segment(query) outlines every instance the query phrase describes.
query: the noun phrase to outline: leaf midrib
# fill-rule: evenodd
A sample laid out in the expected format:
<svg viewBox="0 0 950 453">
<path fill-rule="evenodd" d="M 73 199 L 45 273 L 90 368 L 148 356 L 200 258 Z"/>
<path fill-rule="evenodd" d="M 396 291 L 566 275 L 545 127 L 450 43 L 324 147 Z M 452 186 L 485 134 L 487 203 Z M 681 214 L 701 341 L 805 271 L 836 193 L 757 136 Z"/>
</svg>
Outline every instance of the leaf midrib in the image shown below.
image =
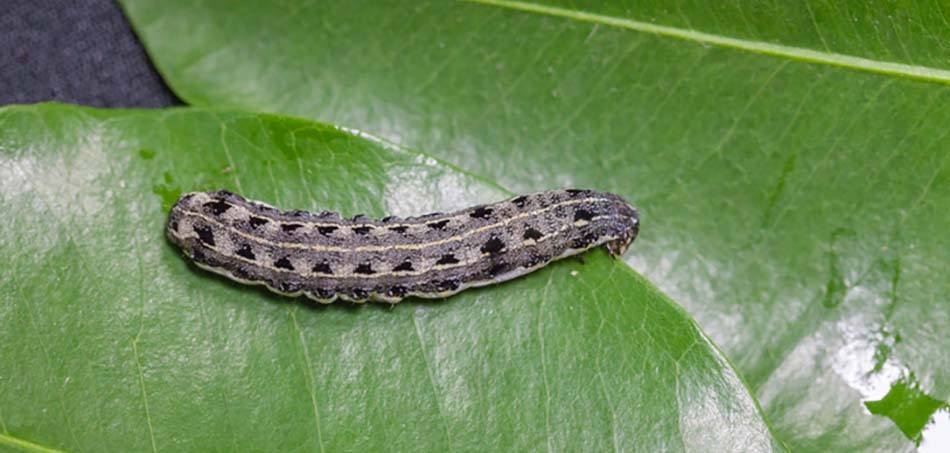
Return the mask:
<svg viewBox="0 0 950 453">
<path fill-rule="evenodd" d="M 660 36 L 744 51 L 797 61 L 840 67 L 860 71 L 950 85 L 950 70 L 866 58 L 850 55 L 759 41 L 749 40 L 663 25 L 658 25 L 626 18 L 622 18 L 553 6 L 542 5 L 514 0 L 461 0 L 466 2 L 492 6 L 598 24 L 652 34 Z"/>
</svg>

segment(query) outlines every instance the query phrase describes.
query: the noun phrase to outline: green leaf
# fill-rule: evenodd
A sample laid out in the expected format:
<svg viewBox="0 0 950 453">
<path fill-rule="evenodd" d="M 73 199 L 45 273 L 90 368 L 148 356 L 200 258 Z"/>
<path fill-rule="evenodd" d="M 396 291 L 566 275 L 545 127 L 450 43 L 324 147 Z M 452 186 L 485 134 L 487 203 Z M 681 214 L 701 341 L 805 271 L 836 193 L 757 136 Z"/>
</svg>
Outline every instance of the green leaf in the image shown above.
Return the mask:
<svg viewBox="0 0 950 453">
<path fill-rule="evenodd" d="M 628 263 L 685 306 L 737 366 L 758 397 L 780 437 L 797 450 L 907 450 L 950 431 L 944 412 L 931 413 L 920 432 L 905 436 L 902 426 L 919 426 L 896 411 L 872 414 L 863 402 L 879 400 L 913 374 L 920 383 L 920 392 L 938 401 L 950 401 L 950 336 L 944 334 L 950 318 L 950 234 L 950 145 L 946 14 L 940 5 L 895 8 L 880 2 L 843 6 L 814 2 L 752 7 L 751 2 L 654 4 L 603 2 L 533 4 L 499 1 L 477 3 L 421 2 L 331 2 L 247 3 L 221 10 L 214 2 L 126 1 L 125 6 L 159 68 L 173 88 L 190 103 L 282 112 L 354 126 L 435 155 L 520 191 L 562 186 L 587 186 L 620 193 L 640 206 L 644 228 Z"/>
<path fill-rule="evenodd" d="M 501 199 L 507 192 L 431 158 L 329 126 L 283 117 L 201 110 L 113 111 L 54 105 L 0 109 L 0 252 L 5 259 L 0 285 L 0 444 L 29 450 L 58 449 L 81 451 L 340 450 L 438 451 L 450 450 L 769 449 L 777 446 L 742 380 L 685 313 L 622 262 L 599 250 L 502 285 L 472 290 L 440 302 L 407 301 L 397 305 L 316 306 L 231 282 L 191 266 L 162 234 L 167 209 L 181 191 L 226 188 L 288 208 L 333 209 L 351 215 L 413 214 Z"/>
</svg>

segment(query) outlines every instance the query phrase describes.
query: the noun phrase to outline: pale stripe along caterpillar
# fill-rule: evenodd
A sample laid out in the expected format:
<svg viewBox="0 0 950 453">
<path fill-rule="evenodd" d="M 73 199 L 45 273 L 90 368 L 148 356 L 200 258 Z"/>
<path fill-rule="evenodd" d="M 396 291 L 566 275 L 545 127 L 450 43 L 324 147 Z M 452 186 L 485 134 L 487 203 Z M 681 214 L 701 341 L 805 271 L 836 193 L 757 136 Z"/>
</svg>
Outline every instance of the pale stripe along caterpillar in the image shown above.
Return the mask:
<svg viewBox="0 0 950 453">
<path fill-rule="evenodd" d="M 373 300 L 394 303 L 406 297 L 443 298 L 468 288 L 502 282 L 536 270 L 550 262 L 602 245 L 614 256 L 621 256 L 638 235 L 638 211 L 617 195 L 595 191 L 568 189 L 541 192 L 448 213 L 437 213 L 407 218 L 387 217 L 378 221 L 361 215 L 346 220 L 334 212 L 283 211 L 226 191 L 189 193 L 182 195 L 170 211 L 165 233 L 196 265 L 242 283 L 264 285 L 276 293 L 293 296 L 303 295 L 327 304 L 339 298 L 355 302 Z"/>
</svg>

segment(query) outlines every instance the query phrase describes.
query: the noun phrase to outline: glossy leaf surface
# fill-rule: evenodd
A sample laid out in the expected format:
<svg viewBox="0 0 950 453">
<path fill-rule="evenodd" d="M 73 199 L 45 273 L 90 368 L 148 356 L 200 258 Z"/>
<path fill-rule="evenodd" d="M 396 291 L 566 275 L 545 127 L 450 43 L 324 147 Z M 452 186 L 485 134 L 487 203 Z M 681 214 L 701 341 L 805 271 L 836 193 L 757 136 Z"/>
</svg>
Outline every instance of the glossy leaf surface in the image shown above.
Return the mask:
<svg viewBox="0 0 950 453">
<path fill-rule="evenodd" d="M 287 208 L 332 209 L 347 215 L 410 215 L 503 199 L 507 192 L 427 157 L 320 124 L 273 116 L 181 109 L 162 112 L 96 110 L 57 105 L 0 109 L 0 252 L 5 258 L 0 283 L 0 447 L 81 451 L 198 451 L 221 450 L 362 451 L 588 449 L 768 449 L 776 446 L 749 392 L 724 358 L 681 309 L 623 263 L 598 250 L 500 286 L 465 292 L 442 302 L 407 301 L 395 306 L 313 305 L 231 282 L 191 266 L 163 234 L 166 211 L 181 191 L 225 188 Z"/>
<path fill-rule="evenodd" d="M 945 331 L 950 322 L 950 234 L 950 128 L 947 63 L 945 6 L 930 2 L 910 4 L 806 2 L 757 6 L 749 2 L 684 2 L 642 5 L 619 2 L 550 2 L 323 2 L 303 1 L 221 8 L 217 2 L 125 1 L 125 6 L 157 64 L 173 88 L 188 102 L 283 112 L 355 126 L 440 157 L 519 191 L 565 186 L 585 186 L 622 193 L 641 207 L 644 225 L 637 252 L 627 262 L 685 305 L 727 354 L 756 392 L 779 436 L 797 450 L 908 449 L 950 436 L 950 338 Z M 921 418 L 873 405 L 909 385 L 922 397 L 944 403 Z M 699 42 L 696 32 L 749 43 L 751 51 Z M 670 27 L 684 36 L 643 33 L 645 23 Z M 810 64 L 799 50 L 819 52 L 828 64 Z M 773 43 L 788 47 L 767 57 L 755 50 Z M 892 64 L 905 65 L 887 75 L 875 74 Z M 842 55 L 874 60 L 847 64 Z M 811 21 L 817 34 L 803 29 Z"/>
</svg>

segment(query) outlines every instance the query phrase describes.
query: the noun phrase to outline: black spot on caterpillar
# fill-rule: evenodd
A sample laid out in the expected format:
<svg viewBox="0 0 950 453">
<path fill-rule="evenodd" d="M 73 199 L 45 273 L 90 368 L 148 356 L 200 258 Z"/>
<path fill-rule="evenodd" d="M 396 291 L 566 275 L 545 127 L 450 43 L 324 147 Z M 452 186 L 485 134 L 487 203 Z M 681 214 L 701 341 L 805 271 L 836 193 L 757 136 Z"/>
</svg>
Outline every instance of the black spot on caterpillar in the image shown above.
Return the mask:
<svg viewBox="0 0 950 453">
<path fill-rule="evenodd" d="M 286 257 L 282 257 L 274 262 L 274 267 L 281 269 L 292 271 L 294 270 L 294 266 L 292 264 Z"/>
<path fill-rule="evenodd" d="M 354 226 L 353 228 L 352 226 L 352 231 L 357 234 L 364 235 L 369 233 L 372 228 L 371 226 Z"/>
<path fill-rule="evenodd" d="M 538 230 L 531 227 L 527 227 L 524 229 L 523 238 L 526 240 L 536 240 L 542 238 L 543 234 Z"/>
<path fill-rule="evenodd" d="M 257 228 L 269 222 L 268 221 L 267 219 L 255 216 L 250 216 L 249 219 L 249 224 L 250 224 L 252 228 Z"/>
<path fill-rule="evenodd" d="M 313 273 L 318 274 L 332 275 L 333 273 L 331 267 L 327 261 L 323 261 L 314 265 L 312 269 Z"/>
<path fill-rule="evenodd" d="M 393 268 L 393 271 L 397 272 L 402 271 L 413 271 L 414 269 L 411 261 L 405 261 Z"/>
<path fill-rule="evenodd" d="M 493 211 L 490 207 L 482 206 L 472 211 L 469 215 L 473 218 L 487 219 Z"/>
<path fill-rule="evenodd" d="M 303 227 L 303 225 L 302 224 L 290 223 L 281 223 L 281 228 L 284 232 L 288 233 L 292 233 L 296 230 Z"/>
<path fill-rule="evenodd" d="M 212 201 L 204 204 L 205 207 L 208 208 L 213 215 L 219 216 L 228 210 L 232 206 L 229 204 L 224 202 L 218 201 Z"/>
<path fill-rule="evenodd" d="M 574 222 L 583 221 L 589 221 L 593 218 L 593 214 L 589 211 L 585 209 L 577 209 L 574 213 Z"/>
<path fill-rule="evenodd" d="M 372 268 L 372 263 L 363 263 L 358 265 L 354 271 L 354 273 L 358 274 L 371 275 L 376 273 Z"/>
<path fill-rule="evenodd" d="M 493 255 L 498 253 L 502 251 L 505 247 L 504 242 L 498 238 L 494 236 L 492 236 L 481 246 L 480 251 L 485 254 Z"/>
<path fill-rule="evenodd" d="M 249 260 L 253 261 L 257 260 L 249 244 L 245 244 L 238 248 L 235 253 L 239 256 L 243 257 Z"/>
<path fill-rule="evenodd" d="M 338 226 L 334 226 L 330 225 L 331 226 L 317 226 L 317 229 L 320 234 L 327 235 L 327 236 L 331 234 L 339 228 Z"/>
<path fill-rule="evenodd" d="M 197 235 L 198 240 L 205 245 L 209 247 L 215 247 L 215 242 L 214 237 L 212 229 L 208 226 L 198 226 L 193 229 Z"/>
<path fill-rule="evenodd" d="M 449 220 L 447 219 L 437 221 L 428 223 L 425 225 L 433 229 L 443 229 L 448 224 Z"/>
<path fill-rule="evenodd" d="M 361 215 L 348 219 L 331 212 L 311 213 L 299 210 L 283 211 L 226 191 L 189 193 L 182 196 L 171 209 L 165 233 L 196 265 L 243 283 L 264 285 L 277 293 L 294 296 L 303 295 L 326 304 L 339 298 L 357 302 L 371 300 L 395 303 L 407 297 L 443 298 L 468 288 L 506 281 L 537 269 L 550 262 L 604 245 L 612 256 L 621 256 L 637 236 L 639 224 L 637 210 L 616 194 L 570 189 L 541 192 L 448 213 L 435 213 L 403 219 L 391 216 L 379 221 Z"/>
<path fill-rule="evenodd" d="M 442 256 L 436 263 L 436 265 L 442 265 L 455 264 L 460 262 L 455 256 L 455 255 L 450 253 Z"/>
</svg>

